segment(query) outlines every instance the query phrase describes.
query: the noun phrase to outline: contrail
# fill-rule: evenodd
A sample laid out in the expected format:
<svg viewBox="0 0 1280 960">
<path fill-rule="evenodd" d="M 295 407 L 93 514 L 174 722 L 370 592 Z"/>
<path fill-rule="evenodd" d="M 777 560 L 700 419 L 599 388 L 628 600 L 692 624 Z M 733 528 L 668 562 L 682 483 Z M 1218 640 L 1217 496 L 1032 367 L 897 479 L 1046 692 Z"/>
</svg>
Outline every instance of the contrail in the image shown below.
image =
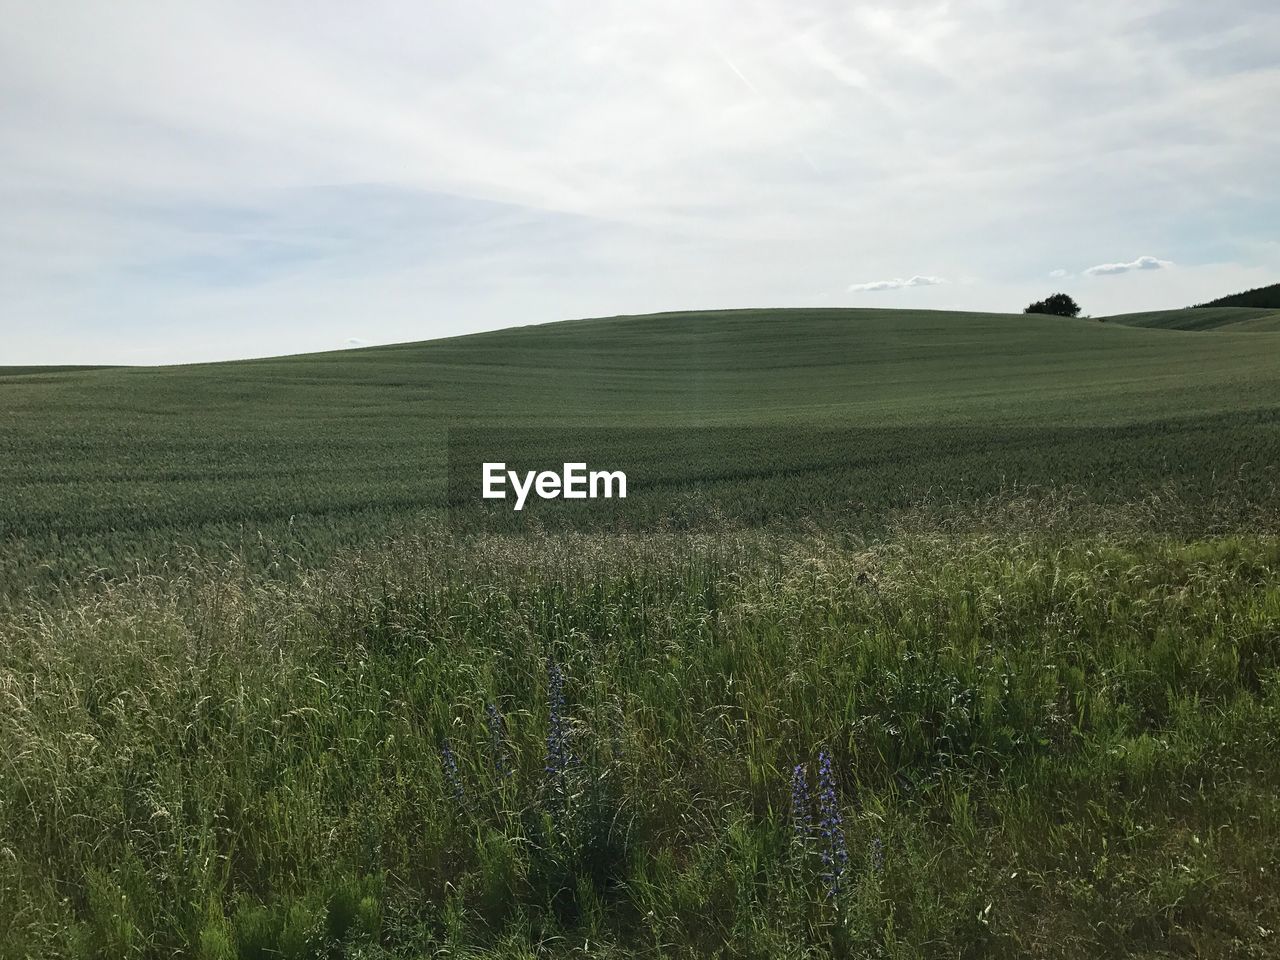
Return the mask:
<svg viewBox="0 0 1280 960">
<path fill-rule="evenodd" d="M 762 96 L 759 90 L 751 81 L 721 49 L 717 46 L 714 48 L 717 54 L 735 75 L 757 96 Z"/>
</svg>

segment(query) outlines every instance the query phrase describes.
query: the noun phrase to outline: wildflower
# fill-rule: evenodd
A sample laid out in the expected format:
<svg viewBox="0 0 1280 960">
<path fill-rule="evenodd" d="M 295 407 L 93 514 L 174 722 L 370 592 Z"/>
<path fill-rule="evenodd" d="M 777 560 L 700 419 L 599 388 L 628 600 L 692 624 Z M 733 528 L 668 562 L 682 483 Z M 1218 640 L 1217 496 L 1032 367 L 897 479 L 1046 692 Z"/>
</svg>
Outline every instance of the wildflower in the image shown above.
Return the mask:
<svg viewBox="0 0 1280 960">
<path fill-rule="evenodd" d="M 442 768 L 446 779 L 453 793 L 456 803 L 461 807 L 464 803 L 465 799 L 462 782 L 456 756 L 449 741 L 446 737 L 442 742 L 440 750 Z"/>
<path fill-rule="evenodd" d="M 847 867 L 848 854 L 830 755 L 824 748 L 819 754 L 819 791 L 820 829 L 822 840 L 821 852 L 828 897 L 833 899 L 839 894 L 841 882 Z"/>
<path fill-rule="evenodd" d="M 501 778 L 511 775 L 514 771 L 512 763 L 511 749 L 507 740 L 505 719 L 495 704 L 487 703 L 486 707 L 487 723 L 490 736 L 491 754 L 495 770 Z"/>
</svg>

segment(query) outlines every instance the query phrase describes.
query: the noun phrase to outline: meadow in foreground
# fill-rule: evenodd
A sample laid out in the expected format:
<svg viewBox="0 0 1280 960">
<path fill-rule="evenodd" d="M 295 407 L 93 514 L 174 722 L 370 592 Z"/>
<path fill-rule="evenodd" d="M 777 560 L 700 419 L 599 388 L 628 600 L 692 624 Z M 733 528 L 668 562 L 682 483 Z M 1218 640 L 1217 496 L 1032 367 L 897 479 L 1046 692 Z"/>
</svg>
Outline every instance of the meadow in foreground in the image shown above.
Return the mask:
<svg viewBox="0 0 1280 960">
<path fill-rule="evenodd" d="M 1082 534 L 1075 502 L 1002 504 L 998 517 L 900 518 L 881 539 L 751 532 L 454 536 L 440 529 L 361 552 L 283 583 L 210 563 L 98 586 L 73 604 L 33 603 L 3 620 L 0 674 L 0 955 L 52 957 L 414 957 L 456 955 L 1007 957 L 1274 955 L 1280 920 L 1280 585 L 1277 525 L 1261 520 L 1212 536 L 1169 538 L 1167 519 L 1096 517 Z"/>
</svg>

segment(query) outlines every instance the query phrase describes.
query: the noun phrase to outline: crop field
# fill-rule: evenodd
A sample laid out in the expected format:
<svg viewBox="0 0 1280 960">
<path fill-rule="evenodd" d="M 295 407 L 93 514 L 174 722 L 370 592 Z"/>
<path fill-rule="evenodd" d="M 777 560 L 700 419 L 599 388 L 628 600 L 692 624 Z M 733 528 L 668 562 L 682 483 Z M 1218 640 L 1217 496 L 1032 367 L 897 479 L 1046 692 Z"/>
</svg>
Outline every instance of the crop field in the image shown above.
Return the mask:
<svg viewBox="0 0 1280 960">
<path fill-rule="evenodd" d="M 838 310 L 728 311 L 585 320 L 420 343 L 275 359 L 167 368 L 0 368 L 0 958 L 405 959 L 431 957 L 1276 957 L 1280 931 L 1280 330 L 1251 308 L 1210 308 L 1094 320 L 937 312 Z M 577 459 L 628 472 L 627 500 L 483 507 L 476 464 L 495 453 L 526 469 Z"/>
<path fill-rule="evenodd" d="M 906 311 L 796 310 L 681 314 L 571 322 L 423 343 L 278 359 L 184 367 L 0 373 L 0 575 L 7 595 L 76 581 L 89 571 L 129 572 L 182 548 L 221 551 L 263 564 L 278 551 L 305 567 L 341 548 L 408 531 L 447 505 L 449 442 L 517 428 L 530 460 L 599 455 L 625 457 L 639 492 L 626 502 L 627 519 L 640 527 L 688 513 L 787 526 L 810 517 L 873 530 L 887 513 L 923 500 L 970 499 L 1025 485 L 1080 487 L 1094 499 L 1126 501 L 1156 493 L 1177 495 L 1198 515 L 1271 498 L 1280 454 L 1280 332 L 1182 332 L 1058 318 Z M 1169 323 L 1183 323 L 1193 311 L 1170 311 Z"/>
<path fill-rule="evenodd" d="M 1108 318 L 1109 322 L 1133 326 L 1192 331 L 1225 330 L 1236 332 L 1280 331 L 1280 309 L 1274 308 L 1222 307 L 1203 307 L 1176 311 L 1162 311 L 1120 315 Z"/>
</svg>

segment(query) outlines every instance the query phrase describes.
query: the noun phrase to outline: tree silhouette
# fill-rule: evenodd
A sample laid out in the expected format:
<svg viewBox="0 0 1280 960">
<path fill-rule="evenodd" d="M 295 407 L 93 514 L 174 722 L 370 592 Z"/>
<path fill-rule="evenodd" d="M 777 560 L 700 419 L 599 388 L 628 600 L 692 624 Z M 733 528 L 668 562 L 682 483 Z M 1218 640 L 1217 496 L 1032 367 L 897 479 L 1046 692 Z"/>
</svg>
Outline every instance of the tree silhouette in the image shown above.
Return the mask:
<svg viewBox="0 0 1280 960">
<path fill-rule="evenodd" d="M 1024 309 L 1024 314 L 1043 314 L 1067 317 L 1077 317 L 1082 308 L 1068 294 L 1056 293 L 1043 300 L 1034 302 Z"/>
</svg>

